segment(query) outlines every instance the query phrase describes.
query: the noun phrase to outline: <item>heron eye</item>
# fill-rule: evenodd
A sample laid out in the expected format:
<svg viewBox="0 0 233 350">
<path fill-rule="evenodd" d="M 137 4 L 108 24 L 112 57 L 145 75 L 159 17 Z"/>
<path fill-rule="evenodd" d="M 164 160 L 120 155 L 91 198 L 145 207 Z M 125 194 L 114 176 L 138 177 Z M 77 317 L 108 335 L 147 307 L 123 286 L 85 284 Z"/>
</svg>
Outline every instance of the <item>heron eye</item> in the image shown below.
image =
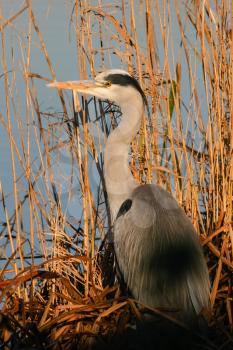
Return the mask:
<svg viewBox="0 0 233 350">
<path fill-rule="evenodd" d="M 107 81 L 104 83 L 105 87 L 110 87 L 111 86 L 111 82 L 109 81 Z"/>
<path fill-rule="evenodd" d="M 96 86 L 104 87 L 108 87 L 111 86 L 111 81 L 107 81 L 103 80 L 105 81 L 97 81 L 95 82 Z"/>
</svg>

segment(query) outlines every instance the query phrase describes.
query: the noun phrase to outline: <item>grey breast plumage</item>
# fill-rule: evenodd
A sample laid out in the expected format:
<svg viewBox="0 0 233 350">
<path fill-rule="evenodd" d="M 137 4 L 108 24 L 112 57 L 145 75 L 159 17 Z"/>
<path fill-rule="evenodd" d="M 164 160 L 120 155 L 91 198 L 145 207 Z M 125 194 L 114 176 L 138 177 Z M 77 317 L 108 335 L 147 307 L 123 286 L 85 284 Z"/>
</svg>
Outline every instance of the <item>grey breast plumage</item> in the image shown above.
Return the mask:
<svg viewBox="0 0 233 350">
<path fill-rule="evenodd" d="M 136 188 L 126 202 L 122 204 L 114 224 L 114 244 L 117 261 L 126 283 L 134 298 L 152 307 L 161 307 L 176 310 L 182 318 L 189 318 L 199 313 L 203 307 L 208 306 L 209 294 L 209 282 L 208 271 L 197 235 L 191 222 L 174 198 L 160 186 L 154 185 L 141 185 Z"/>
</svg>

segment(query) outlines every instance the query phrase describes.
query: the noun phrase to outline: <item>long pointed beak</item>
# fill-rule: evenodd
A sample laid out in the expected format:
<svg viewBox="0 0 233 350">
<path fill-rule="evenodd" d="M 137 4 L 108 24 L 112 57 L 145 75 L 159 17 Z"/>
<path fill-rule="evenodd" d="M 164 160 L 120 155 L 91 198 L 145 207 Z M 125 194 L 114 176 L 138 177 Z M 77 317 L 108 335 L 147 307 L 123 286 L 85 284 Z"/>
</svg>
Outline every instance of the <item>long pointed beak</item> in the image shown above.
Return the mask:
<svg viewBox="0 0 233 350">
<path fill-rule="evenodd" d="M 78 91 L 84 93 L 88 93 L 88 91 L 94 88 L 102 86 L 100 82 L 93 81 L 89 80 L 82 80 L 78 81 L 65 81 L 63 82 L 55 81 L 46 85 L 49 87 L 61 89 L 66 89 Z"/>
</svg>

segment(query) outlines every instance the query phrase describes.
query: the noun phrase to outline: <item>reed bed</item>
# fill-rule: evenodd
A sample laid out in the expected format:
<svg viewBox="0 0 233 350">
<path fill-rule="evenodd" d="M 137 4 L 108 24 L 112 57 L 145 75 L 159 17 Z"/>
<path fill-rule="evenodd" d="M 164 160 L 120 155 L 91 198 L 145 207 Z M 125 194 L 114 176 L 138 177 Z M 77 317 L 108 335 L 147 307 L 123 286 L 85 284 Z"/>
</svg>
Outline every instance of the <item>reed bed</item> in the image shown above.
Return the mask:
<svg viewBox="0 0 233 350">
<path fill-rule="evenodd" d="M 6 133 L 9 144 L 11 189 L 4 187 L 0 178 L 0 197 L 1 215 L 0 222 L 1 262 L 0 295 L 0 349 L 34 348 L 39 349 L 62 349 L 107 347 L 117 335 L 132 333 L 129 326 L 140 320 L 146 307 L 123 295 L 113 273 L 113 250 L 111 236 L 111 223 L 103 174 L 103 151 L 107 136 L 120 121 L 120 111 L 116 106 L 93 99 L 86 99 L 57 92 L 57 107 L 43 109 L 38 88 L 46 89 L 46 82 L 60 79 L 46 45 L 45 34 L 38 23 L 33 1 L 28 0 L 8 19 L 0 12 L 2 98 L 5 108 L 0 114 L 1 132 Z M 165 2 L 155 0 L 129 1 L 124 0 L 113 3 L 73 0 L 69 24 L 77 49 L 76 54 L 78 78 L 83 79 L 94 76 L 100 71 L 117 65 L 129 71 L 139 80 L 147 96 L 149 108 L 145 113 L 140 132 L 131 146 L 129 162 L 137 183 L 157 183 L 173 193 L 191 219 L 200 238 L 208 265 L 211 282 L 210 308 L 204 312 L 211 330 L 209 339 L 199 338 L 199 349 L 229 349 L 233 347 L 232 327 L 233 323 L 232 275 L 233 265 L 233 65 L 232 9 L 230 1 L 214 2 L 205 1 Z M 22 44 L 22 60 L 19 68 L 14 59 L 14 50 L 10 60 L 6 38 L 6 30 L 17 30 L 17 21 L 23 15 L 29 25 Z M 48 75 L 42 75 L 38 66 L 36 71 L 31 69 L 32 37 L 37 41 L 41 56 L 46 63 Z M 24 98 L 20 97 L 17 76 L 19 69 L 24 86 Z M 161 318 L 165 317 L 161 310 L 154 310 Z M 69 171 L 65 172 L 68 163 Z"/>
</svg>

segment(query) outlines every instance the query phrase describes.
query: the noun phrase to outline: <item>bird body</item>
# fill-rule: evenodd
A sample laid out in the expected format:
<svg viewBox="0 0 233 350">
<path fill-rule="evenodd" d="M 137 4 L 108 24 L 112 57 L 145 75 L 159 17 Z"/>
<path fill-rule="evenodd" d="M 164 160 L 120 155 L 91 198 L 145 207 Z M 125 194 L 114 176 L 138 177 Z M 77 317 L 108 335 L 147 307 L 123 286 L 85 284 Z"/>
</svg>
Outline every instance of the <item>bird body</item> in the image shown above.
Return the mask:
<svg viewBox="0 0 233 350">
<path fill-rule="evenodd" d="M 177 318 L 184 320 L 192 320 L 203 308 L 208 306 L 209 298 L 209 282 L 208 271 L 197 235 L 191 222 L 177 202 L 171 195 L 160 186 L 148 184 L 144 185 L 137 184 L 133 177 L 129 167 L 128 160 L 129 145 L 139 130 L 144 109 L 145 96 L 138 82 L 124 70 L 108 70 L 98 75 L 93 82 L 88 81 L 68 82 L 64 83 L 54 82 L 50 86 L 71 89 L 103 99 L 107 99 L 116 103 L 120 106 L 122 113 L 122 120 L 118 126 L 108 137 L 104 155 L 104 174 L 113 224 L 114 236 L 114 247 L 117 261 L 122 275 L 127 286 L 134 298 L 151 307 L 160 307 L 176 311 Z"/>
<path fill-rule="evenodd" d="M 120 211 L 114 224 L 114 242 L 116 255 L 120 270 L 131 291 L 134 298 L 149 306 L 163 308 L 168 311 L 171 309 L 172 313 L 179 319 L 191 322 L 208 304 L 209 296 L 209 290 L 208 273 L 198 238 L 190 221 L 173 197 L 160 186 L 152 185 L 142 185 L 135 188 L 127 201 L 131 201 L 127 210 Z"/>
</svg>

